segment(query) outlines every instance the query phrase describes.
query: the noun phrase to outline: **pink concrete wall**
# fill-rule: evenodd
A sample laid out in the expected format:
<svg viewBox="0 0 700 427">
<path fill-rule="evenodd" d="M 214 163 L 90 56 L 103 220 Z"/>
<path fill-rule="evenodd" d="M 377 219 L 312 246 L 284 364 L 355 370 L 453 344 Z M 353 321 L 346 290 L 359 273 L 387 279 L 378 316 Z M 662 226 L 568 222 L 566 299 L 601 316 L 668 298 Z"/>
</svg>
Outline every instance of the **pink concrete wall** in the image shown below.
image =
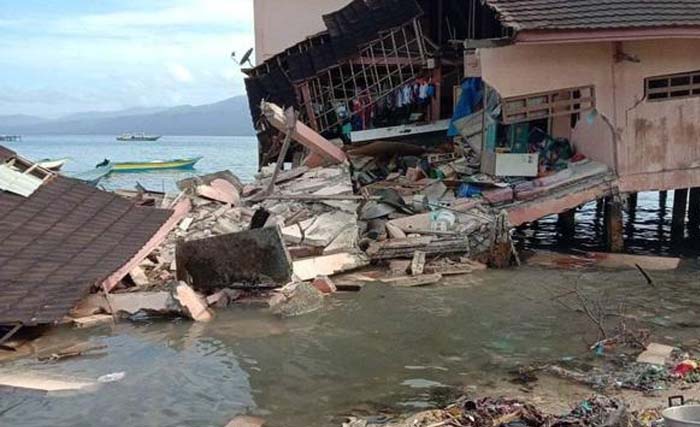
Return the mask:
<svg viewBox="0 0 700 427">
<path fill-rule="evenodd" d="M 624 177 L 640 174 L 697 169 L 697 175 L 700 180 L 700 97 L 695 97 L 663 101 L 648 101 L 644 99 L 644 78 L 674 73 L 700 70 L 700 40 L 652 40 L 654 41 L 626 42 L 621 45 L 622 52 L 639 58 L 639 63 L 624 61 L 616 65 L 615 72 L 617 107 L 617 125 L 621 132 L 621 138 L 618 151 L 619 173 Z M 659 184 L 650 177 L 645 187 L 653 187 Z M 673 186 L 673 181 L 664 185 Z"/>
<path fill-rule="evenodd" d="M 588 157 L 601 162 L 613 168 L 614 164 L 612 128 L 607 123 L 614 123 L 614 105 L 612 96 L 613 76 L 611 72 L 613 48 L 611 43 L 591 43 L 572 45 L 514 45 L 498 48 L 480 50 L 483 79 L 504 97 L 510 97 L 573 87 L 591 85 L 595 85 L 597 114 L 589 117 L 585 114 L 572 133 L 572 139 L 578 150 Z"/>
<path fill-rule="evenodd" d="M 700 185 L 700 97 L 658 102 L 644 100 L 644 78 L 680 72 L 700 70 L 700 40 L 678 39 L 625 42 L 619 46 L 624 53 L 639 58 L 640 62 L 615 61 L 616 45 L 610 42 L 516 45 L 480 51 L 483 78 L 503 96 L 509 97 L 591 84 L 595 85 L 597 115 L 589 117 L 584 116 L 572 133 L 572 140 L 583 153 L 616 169 L 621 178 L 621 187 L 626 191 L 660 190 Z M 614 136 L 617 132 L 617 143 Z"/>
<path fill-rule="evenodd" d="M 256 63 L 259 64 L 270 57 L 299 42 L 326 29 L 321 16 L 339 9 L 350 3 L 351 0 L 254 0 L 255 37 L 256 47 Z"/>
</svg>

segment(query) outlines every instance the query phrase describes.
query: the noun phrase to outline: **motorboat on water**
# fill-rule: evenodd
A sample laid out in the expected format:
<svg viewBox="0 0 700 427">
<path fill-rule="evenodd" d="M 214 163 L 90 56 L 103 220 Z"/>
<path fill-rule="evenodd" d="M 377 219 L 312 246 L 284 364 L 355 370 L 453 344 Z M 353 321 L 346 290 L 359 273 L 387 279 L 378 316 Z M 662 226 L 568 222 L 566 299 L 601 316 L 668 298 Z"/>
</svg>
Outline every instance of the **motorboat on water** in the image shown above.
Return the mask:
<svg viewBox="0 0 700 427">
<path fill-rule="evenodd" d="M 198 157 L 190 158 L 167 160 L 141 161 L 125 162 L 112 162 L 106 159 L 96 167 L 112 166 L 110 172 L 114 173 L 125 172 L 142 172 L 156 170 L 181 169 L 191 169 L 203 157 Z"/>
<path fill-rule="evenodd" d="M 162 137 L 159 135 L 150 135 L 142 132 L 140 133 L 125 133 L 117 137 L 117 141 L 156 141 Z"/>
</svg>

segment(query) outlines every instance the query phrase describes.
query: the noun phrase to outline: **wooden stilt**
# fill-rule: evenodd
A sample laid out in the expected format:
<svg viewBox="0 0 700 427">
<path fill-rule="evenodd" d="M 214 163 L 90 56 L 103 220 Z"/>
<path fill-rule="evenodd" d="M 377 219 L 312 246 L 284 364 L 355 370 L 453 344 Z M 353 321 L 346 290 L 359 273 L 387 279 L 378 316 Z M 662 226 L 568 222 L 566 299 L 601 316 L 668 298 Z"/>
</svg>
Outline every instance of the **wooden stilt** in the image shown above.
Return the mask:
<svg viewBox="0 0 700 427">
<path fill-rule="evenodd" d="M 659 206 L 664 212 L 667 206 L 667 191 L 663 191 L 659 192 Z"/>
<path fill-rule="evenodd" d="M 561 235 L 564 239 L 569 240 L 573 239 L 575 232 L 575 217 L 576 209 L 572 209 L 559 214 L 558 219 L 558 225 Z"/>
<path fill-rule="evenodd" d="M 696 237 L 700 235 L 700 187 L 690 188 L 689 196 L 688 213 L 688 229 L 689 233 L 692 237 Z"/>
<path fill-rule="evenodd" d="M 682 240 L 684 236 L 688 199 L 688 189 L 676 189 L 674 193 L 674 198 L 672 218 L 672 225 L 671 230 L 672 240 Z"/>
<path fill-rule="evenodd" d="M 638 202 L 638 194 L 636 193 L 629 193 L 627 196 L 628 212 L 629 214 L 633 214 L 636 210 Z"/>
<path fill-rule="evenodd" d="M 605 217 L 607 244 L 608 250 L 615 253 L 624 252 L 623 222 L 622 203 L 617 199 L 609 196 L 605 201 Z"/>
</svg>

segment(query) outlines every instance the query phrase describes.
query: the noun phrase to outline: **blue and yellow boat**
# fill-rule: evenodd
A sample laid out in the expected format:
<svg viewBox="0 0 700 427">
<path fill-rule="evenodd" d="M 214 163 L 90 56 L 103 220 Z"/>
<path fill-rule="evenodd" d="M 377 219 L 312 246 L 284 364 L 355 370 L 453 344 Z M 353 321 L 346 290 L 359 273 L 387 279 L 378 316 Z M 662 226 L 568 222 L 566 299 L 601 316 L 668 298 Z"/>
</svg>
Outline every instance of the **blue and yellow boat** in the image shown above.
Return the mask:
<svg viewBox="0 0 700 427">
<path fill-rule="evenodd" d="M 111 172 L 114 173 L 137 172 L 142 172 L 159 170 L 182 169 L 191 169 L 203 157 L 196 157 L 190 158 L 168 160 L 159 160 L 140 162 L 121 162 L 109 163 L 112 167 Z"/>
</svg>

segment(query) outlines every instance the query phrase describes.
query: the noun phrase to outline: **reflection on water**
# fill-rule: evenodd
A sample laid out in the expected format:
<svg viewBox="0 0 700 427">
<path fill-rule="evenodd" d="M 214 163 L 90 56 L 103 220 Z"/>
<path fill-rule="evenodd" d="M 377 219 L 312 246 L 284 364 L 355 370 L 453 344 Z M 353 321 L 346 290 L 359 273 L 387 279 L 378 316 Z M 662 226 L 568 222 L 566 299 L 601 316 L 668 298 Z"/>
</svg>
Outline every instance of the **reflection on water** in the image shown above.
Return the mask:
<svg viewBox="0 0 700 427">
<path fill-rule="evenodd" d="M 671 231 L 671 221 L 673 201 L 673 193 L 646 192 L 639 193 L 635 210 L 626 206 L 624 212 L 624 227 L 625 249 L 628 253 L 695 257 L 700 255 L 700 240 L 697 235 L 686 234 L 682 239 L 673 239 Z M 591 202 L 578 209 L 576 215 L 576 228 L 573 236 L 564 235 L 557 226 L 557 216 L 551 216 L 518 230 L 515 234 L 522 246 L 534 249 L 583 250 L 590 251 L 605 251 L 605 227 L 603 202 Z"/>
<path fill-rule="evenodd" d="M 443 286 L 421 289 L 398 289 L 370 283 L 361 293 L 333 296 L 321 311 L 297 318 L 280 319 L 260 310 L 238 308 L 218 312 L 215 322 L 199 325 L 184 321 L 157 321 L 141 324 L 122 323 L 88 331 L 60 329 L 41 340 L 41 345 L 52 345 L 59 341 L 88 339 L 108 345 L 107 356 L 44 364 L 28 358 L 3 365 L 0 369 L 42 371 L 92 379 L 110 372 L 126 371 L 123 382 L 103 385 L 97 392 L 65 397 L 2 395 L 0 401 L 1 425 L 44 426 L 222 426 L 234 415 L 248 412 L 265 417 L 272 426 L 315 426 L 340 425 L 336 416 L 358 411 L 371 413 L 385 407 L 402 409 L 425 406 L 440 398 L 440 386 L 466 387 L 485 393 L 504 383 L 504 371 L 519 363 L 582 355 L 596 337 L 585 316 L 564 308 L 552 299 L 579 281 L 587 292 L 605 291 L 610 302 L 624 297 L 630 313 L 670 344 L 697 337 L 696 307 L 700 288 L 695 265 L 677 273 L 655 272 L 656 289 L 650 287 L 636 275 L 628 272 L 566 272 L 524 267 L 516 271 L 488 271 L 454 281 Z"/>
</svg>

